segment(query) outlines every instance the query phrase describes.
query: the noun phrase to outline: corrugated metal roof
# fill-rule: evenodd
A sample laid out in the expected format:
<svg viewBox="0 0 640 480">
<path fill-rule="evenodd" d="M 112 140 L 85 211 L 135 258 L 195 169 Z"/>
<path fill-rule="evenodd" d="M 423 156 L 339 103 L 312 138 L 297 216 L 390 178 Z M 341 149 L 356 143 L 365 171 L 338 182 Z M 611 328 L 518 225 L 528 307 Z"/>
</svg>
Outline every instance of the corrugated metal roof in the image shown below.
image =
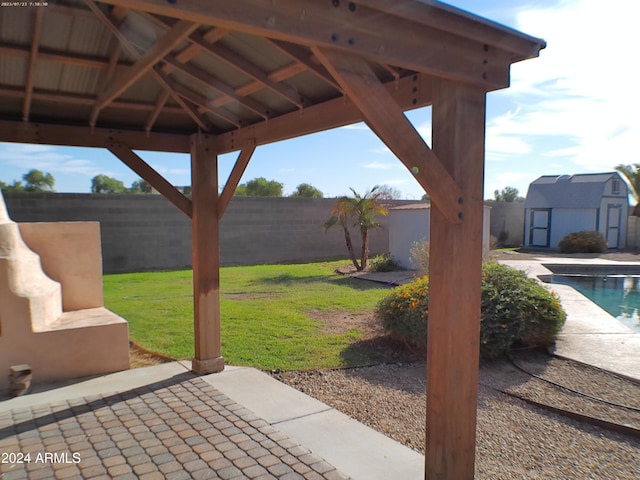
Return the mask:
<svg viewBox="0 0 640 480">
<path fill-rule="evenodd" d="M 627 198 L 627 188 L 625 183 L 617 172 L 610 172 L 606 173 L 588 174 L 542 176 L 530 184 L 524 204 L 524 208 L 556 208 L 579 209 L 599 209 L 602 198 L 605 193 L 605 184 L 613 177 L 619 178 L 621 185 L 621 198 Z"/>
<path fill-rule="evenodd" d="M 495 45 L 496 54 L 484 63 L 473 55 L 459 57 L 478 65 L 458 72 L 463 76 L 497 59 L 536 57 L 543 42 L 451 9 L 436 2 L 406 2 L 397 7 L 380 1 L 350 9 L 345 5 L 311 3 L 299 12 L 268 4 L 239 6 L 239 2 L 212 4 L 211 10 L 196 2 L 182 12 L 180 3 L 170 2 L 163 6 L 149 2 L 136 3 L 137 10 L 122 0 L 57 0 L 42 8 L 0 8 L 0 102 L 11 100 L 12 107 L 4 106 L 1 120 L 23 120 L 22 101 L 13 102 L 22 87 L 23 99 L 31 93 L 31 114 L 58 124 L 72 123 L 112 128 L 122 123 L 142 131 L 148 127 L 149 116 L 160 98 L 169 94 L 165 107 L 175 109 L 186 90 L 197 93 L 184 101 L 193 111 L 181 107 L 185 113 L 160 115 L 163 130 L 175 121 L 176 133 L 192 133 L 203 130 L 215 134 L 229 133 L 241 128 L 262 123 L 263 130 L 268 129 L 268 121 L 291 112 L 335 99 L 344 94 L 311 51 L 311 45 L 335 46 L 358 53 L 360 45 L 378 46 L 366 59 L 382 84 L 417 75 L 412 63 L 424 61 L 404 58 L 412 67 L 396 68 L 395 54 L 400 51 L 389 44 L 377 43 L 376 36 L 389 33 L 372 27 L 385 19 L 396 28 L 405 25 L 394 38 L 402 39 L 405 32 L 411 32 L 409 36 L 446 33 L 448 38 L 459 39 L 455 46 Z M 189 67 L 196 67 L 212 86 L 208 87 L 172 67 L 167 68 L 167 54 Z M 132 115 L 127 115 L 126 102 L 144 102 L 147 110 Z M 34 33 L 38 40 L 34 71 L 29 73 L 30 55 Z M 115 72 L 106 78 L 113 51 L 120 44 Z M 429 17 L 434 11 L 448 18 L 444 26 L 434 25 Z M 428 97 L 421 97 L 401 107 L 405 109 L 429 104 Z M 163 70 L 170 86 L 164 86 L 152 68 Z M 478 75 L 477 82 L 486 83 L 487 90 L 500 87 Z M 274 11 L 278 15 L 261 17 L 257 10 Z M 316 39 L 315 23 L 327 31 Z M 201 9 L 197 17 L 189 16 L 188 8 Z M 387 51 L 395 52 L 387 63 L 376 58 L 388 56 Z M 179 34 L 185 26 L 198 28 L 184 35 Z M 30 74 L 33 78 L 32 90 L 25 88 Z M 156 7 L 170 9 L 162 13 L 152 13 Z M 37 15 L 41 15 L 41 26 L 37 33 Z M 116 108 L 110 108 L 111 102 L 120 102 Z M 452 63 L 444 60 L 444 69 Z M 67 102 L 68 110 L 59 107 Z M 133 126 L 133 118 L 141 122 Z"/>
</svg>

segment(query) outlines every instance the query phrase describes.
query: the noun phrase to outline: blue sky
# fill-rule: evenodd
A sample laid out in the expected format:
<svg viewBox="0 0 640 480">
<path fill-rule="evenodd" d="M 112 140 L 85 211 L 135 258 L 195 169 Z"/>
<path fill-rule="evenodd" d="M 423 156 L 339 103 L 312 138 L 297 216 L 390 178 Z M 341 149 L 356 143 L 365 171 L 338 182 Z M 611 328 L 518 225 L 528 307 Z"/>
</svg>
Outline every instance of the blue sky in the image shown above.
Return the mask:
<svg viewBox="0 0 640 480">
<path fill-rule="evenodd" d="M 541 175 L 611 171 L 618 164 L 640 163 L 637 152 L 640 141 L 640 100 L 635 49 L 640 3 L 632 0 L 450 0 L 450 4 L 546 40 L 547 46 L 539 58 L 518 63 L 511 68 L 511 88 L 489 94 L 487 100 L 487 121 L 485 198 L 492 198 L 494 190 L 513 185 L 524 197 L 529 183 Z M 301 183 L 312 183 L 329 198 L 349 193 L 349 186 L 361 192 L 377 184 L 387 184 L 400 191 L 403 198 L 419 199 L 423 193 L 420 186 L 395 156 L 362 123 L 284 142 L 258 147 L 243 177 L 242 182 L 261 176 L 284 183 L 285 194 L 289 194 Z M 0 143 L 0 179 L 7 182 L 20 178 L 33 167 L 53 174 L 58 192 L 89 192 L 91 177 L 101 173 L 117 178 L 129 186 L 138 177 L 107 151 L 100 150 Z M 190 185 L 189 157 L 185 155 L 138 153 L 174 185 Z M 413 111 L 407 115 L 430 144 L 430 108 Z M 224 184 L 237 155 L 231 153 L 220 158 L 220 183 Z"/>
</svg>

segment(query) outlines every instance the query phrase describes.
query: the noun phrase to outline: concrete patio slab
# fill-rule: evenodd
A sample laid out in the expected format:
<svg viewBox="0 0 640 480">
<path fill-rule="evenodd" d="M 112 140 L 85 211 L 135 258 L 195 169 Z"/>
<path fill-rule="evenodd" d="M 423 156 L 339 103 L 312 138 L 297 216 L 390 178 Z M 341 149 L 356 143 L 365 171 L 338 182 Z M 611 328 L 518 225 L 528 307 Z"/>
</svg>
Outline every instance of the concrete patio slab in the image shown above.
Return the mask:
<svg viewBox="0 0 640 480">
<path fill-rule="evenodd" d="M 567 319 L 559 335 L 555 345 L 551 350 L 555 355 L 604 369 L 629 378 L 640 380 L 640 336 L 628 327 L 573 288 L 567 285 L 553 284 L 543 284 L 558 295 L 567 314 Z M 592 265 L 617 267 L 624 266 L 640 266 L 638 263 L 619 262 L 601 259 L 567 258 L 556 257 L 552 259 L 541 257 L 534 260 L 519 261 L 511 260 L 499 262 L 526 272 L 528 276 L 540 281 L 539 276 L 548 276 L 553 273 L 544 264 L 562 264 L 583 266 L 586 270 Z"/>
<path fill-rule="evenodd" d="M 424 474 L 424 456 L 408 448 L 315 399 L 296 390 L 253 368 L 239 367 L 228 367 L 224 372 L 203 377 L 206 382 L 266 420 L 280 431 L 304 445 L 355 480 L 380 480 L 421 478 Z"/>
</svg>

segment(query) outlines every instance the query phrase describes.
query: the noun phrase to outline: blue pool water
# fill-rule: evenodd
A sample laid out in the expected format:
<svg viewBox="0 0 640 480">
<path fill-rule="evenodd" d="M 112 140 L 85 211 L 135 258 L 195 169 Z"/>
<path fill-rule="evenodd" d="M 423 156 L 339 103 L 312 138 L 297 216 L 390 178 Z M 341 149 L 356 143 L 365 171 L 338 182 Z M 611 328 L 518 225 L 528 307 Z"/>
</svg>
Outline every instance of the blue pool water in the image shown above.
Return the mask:
<svg viewBox="0 0 640 480">
<path fill-rule="evenodd" d="M 551 283 L 563 284 L 571 286 L 636 332 L 640 334 L 640 276 L 634 275 L 600 275 L 596 276 L 574 275 L 563 275 L 553 274 Z"/>
</svg>

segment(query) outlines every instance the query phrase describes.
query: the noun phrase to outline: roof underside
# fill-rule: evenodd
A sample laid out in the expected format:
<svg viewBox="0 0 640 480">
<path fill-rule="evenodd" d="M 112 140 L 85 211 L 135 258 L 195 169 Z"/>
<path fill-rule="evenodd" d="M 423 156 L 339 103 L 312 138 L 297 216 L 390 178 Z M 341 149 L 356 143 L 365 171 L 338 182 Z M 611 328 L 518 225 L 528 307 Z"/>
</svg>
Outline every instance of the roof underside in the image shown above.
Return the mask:
<svg viewBox="0 0 640 480">
<path fill-rule="evenodd" d="M 0 132 L 0 141 L 51 142 L 56 136 L 43 125 L 89 127 L 91 132 L 117 129 L 131 133 L 189 135 L 199 132 L 220 137 L 221 152 L 235 150 L 247 143 L 260 144 L 360 121 L 360 113 L 346 100 L 340 87 L 312 51 L 312 47 L 335 48 L 366 59 L 381 82 L 386 85 L 404 111 L 431 103 L 430 81 L 439 77 L 470 83 L 488 91 L 508 86 L 509 66 L 513 62 L 537 56 L 544 42 L 436 2 L 381 0 L 338 1 L 196 0 L 186 3 L 159 0 L 59 0 L 42 7 L 5 7 L 0 9 Z M 158 142 L 134 142 L 131 134 L 131 148 L 185 151 L 185 142 L 176 142 L 172 148 L 158 135 Z M 99 147 L 104 141 L 102 136 L 94 142 Z M 77 139 L 80 146 L 91 142 Z"/>
</svg>

